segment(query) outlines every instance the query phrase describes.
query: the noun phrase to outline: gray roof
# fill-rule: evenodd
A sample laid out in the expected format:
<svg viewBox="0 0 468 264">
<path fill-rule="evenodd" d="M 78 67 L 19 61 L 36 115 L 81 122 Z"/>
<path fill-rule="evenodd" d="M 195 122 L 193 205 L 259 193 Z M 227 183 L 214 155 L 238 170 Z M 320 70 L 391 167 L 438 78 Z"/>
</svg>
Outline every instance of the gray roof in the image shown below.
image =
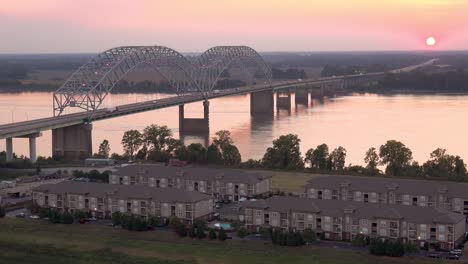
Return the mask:
<svg viewBox="0 0 468 264">
<path fill-rule="evenodd" d="M 335 217 L 344 216 L 346 209 L 354 217 L 361 219 L 404 219 L 409 222 L 414 223 L 437 223 L 454 224 L 465 220 L 465 215 L 454 213 L 443 209 L 428 207 L 416 207 L 400 205 L 395 205 L 372 203 L 353 202 L 340 200 L 318 200 L 306 198 L 274 196 L 268 199 L 245 203 L 243 206 L 246 208 L 261 208 L 276 212 L 289 212 L 289 210 L 297 212 L 314 213 L 325 216 L 330 216 Z"/>
<path fill-rule="evenodd" d="M 311 179 L 305 186 L 306 188 L 329 189 L 339 190 L 341 185 L 342 184 L 346 184 L 349 190 L 355 191 L 374 192 L 380 193 L 383 192 L 387 192 L 391 188 L 395 188 L 397 193 L 401 193 L 418 195 L 435 196 L 437 193 L 446 191 L 449 197 L 463 198 L 468 199 L 468 183 L 422 180 L 414 179 L 384 178 L 371 177 L 353 176 L 334 175 L 332 176 L 318 176 Z"/>
<path fill-rule="evenodd" d="M 87 195 L 91 197 L 105 198 L 107 194 L 114 198 L 127 199 L 131 198 L 138 199 L 151 199 L 162 202 L 194 202 L 211 199 L 211 196 L 199 192 L 191 191 L 185 191 L 178 189 L 155 188 L 139 185 L 113 185 L 102 183 L 74 182 L 75 181 L 66 181 L 56 184 L 45 184 L 33 189 L 33 191 L 40 192 L 46 192 L 56 194 L 63 194 L 67 193 L 72 194 Z"/>
<path fill-rule="evenodd" d="M 257 172 L 249 171 L 249 172 L 233 169 L 222 169 L 202 167 L 177 167 L 148 164 L 136 164 L 119 168 L 113 173 L 114 175 L 127 176 L 145 175 L 160 178 L 183 177 L 192 180 L 218 180 L 226 182 L 254 184 L 272 177 L 271 173 L 263 172 Z"/>
</svg>

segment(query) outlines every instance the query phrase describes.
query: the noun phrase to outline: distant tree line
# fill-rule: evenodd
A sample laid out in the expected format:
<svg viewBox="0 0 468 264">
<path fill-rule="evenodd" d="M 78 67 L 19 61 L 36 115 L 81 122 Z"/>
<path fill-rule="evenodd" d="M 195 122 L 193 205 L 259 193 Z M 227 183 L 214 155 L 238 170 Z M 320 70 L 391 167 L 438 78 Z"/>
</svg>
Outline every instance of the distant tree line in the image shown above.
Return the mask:
<svg viewBox="0 0 468 264">
<path fill-rule="evenodd" d="M 321 75 L 323 77 L 337 76 L 344 75 L 354 75 L 362 73 L 381 72 L 388 70 L 388 66 L 380 64 L 373 64 L 371 65 L 325 65 L 322 70 Z"/>
<path fill-rule="evenodd" d="M 468 72 L 463 70 L 458 70 L 442 73 L 426 73 L 422 71 L 416 71 L 408 73 L 392 74 L 387 74 L 384 79 L 380 81 L 378 87 L 382 90 L 412 90 L 419 91 L 442 92 L 468 92 Z"/>
<path fill-rule="evenodd" d="M 307 76 L 304 70 L 302 69 L 289 68 L 285 70 L 282 70 L 277 68 L 273 68 L 272 71 L 272 75 L 273 79 L 287 79 L 285 80 L 292 79 L 305 79 L 308 77 Z"/>
</svg>

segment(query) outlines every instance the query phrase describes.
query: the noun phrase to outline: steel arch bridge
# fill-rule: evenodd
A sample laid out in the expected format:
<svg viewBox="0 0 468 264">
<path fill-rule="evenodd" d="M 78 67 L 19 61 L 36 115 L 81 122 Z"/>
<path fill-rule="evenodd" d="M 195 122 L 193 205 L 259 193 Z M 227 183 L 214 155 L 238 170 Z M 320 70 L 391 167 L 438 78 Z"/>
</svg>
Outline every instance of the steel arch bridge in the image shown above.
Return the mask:
<svg viewBox="0 0 468 264">
<path fill-rule="evenodd" d="M 92 112 L 97 110 L 114 87 L 125 75 L 140 65 L 148 65 L 163 76 L 174 89 L 178 96 L 190 93 L 198 93 L 206 97 L 211 94 L 222 73 L 235 63 L 239 63 L 245 67 L 253 67 L 255 71 L 254 75 L 261 75 L 267 83 L 271 83 L 272 79 L 271 68 L 255 50 L 246 46 L 219 46 L 208 49 L 192 62 L 175 50 L 162 46 L 128 46 L 109 49 L 99 54 L 81 67 L 71 75 L 59 89 L 54 92 L 53 101 L 54 116 L 60 116 L 67 107 L 75 107 Z"/>
</svg>

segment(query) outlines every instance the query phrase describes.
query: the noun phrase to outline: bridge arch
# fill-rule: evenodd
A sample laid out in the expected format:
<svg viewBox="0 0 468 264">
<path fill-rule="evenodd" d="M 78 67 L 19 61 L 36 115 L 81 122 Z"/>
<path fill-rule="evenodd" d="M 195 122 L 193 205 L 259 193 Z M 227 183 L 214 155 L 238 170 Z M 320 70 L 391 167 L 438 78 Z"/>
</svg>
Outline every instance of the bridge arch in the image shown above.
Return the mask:
<svg viewBox="0 0 468 264">
<path fill-rule="evenodd" d="M 198 66 L 200 69 L 200 77 L 205 80 L 204 82 L 199 84 L 205 92 L 211 92 L 215 86 L 222 73 L 230 67 L 233 64 L 237 62 L 245 66 L 251 64 L 255 65 L 256 69 L 260 70 L 267 82 L 271 84 L 272 78 L 272 72 L 270 67 L 255 50 L 247 46 L 217 46 L 212 48 L 211 48 L 201 54 L 197 62 Z"/>
<path fill-rule="evenodd" d="M 162 75 L 171 85 L 179 95 L 194 91 L 207 96 L 212 90 L 220 76 L 231 64 L 237 61 L 251 61 L 263 73 L 267 81 L 271 83 L 271 68 L 255 50 L 246 46 L 219 46 L 209 49 L 199 56 L 195 63 L 192 63 L 180 53 L 172 49 L 162 46 L 126 46 L 109 49 L 99 54 L 81 67 L 71 75 L 59 89 L 55 91 L 53 96 L 54 116 L 60 116 L 67 107 L 77 107 L 87 111 L 93 111 L 97 110 L 114 87 L 125 75 L 139 65 L 148 64 Z"/>
</svg>

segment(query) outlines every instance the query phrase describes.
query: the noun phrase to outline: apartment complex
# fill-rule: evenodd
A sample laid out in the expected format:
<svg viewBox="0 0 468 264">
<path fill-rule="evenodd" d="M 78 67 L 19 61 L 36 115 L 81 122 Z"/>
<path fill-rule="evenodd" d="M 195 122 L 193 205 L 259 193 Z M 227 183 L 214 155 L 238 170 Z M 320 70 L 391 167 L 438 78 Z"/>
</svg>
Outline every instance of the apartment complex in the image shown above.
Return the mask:
<svg viewBox="0 0 468 264">
<path fill-rule="evenodd" d="M 95 183 L 91 183 L 66 181 L 56 184 L 51 184 L 43 185 L 33 189 L 33 201 L 41 207 L 55 208 L 61 211 L 66 211 L 72 213 L 77 210 L 89 212 L 94 216 L 98 218 L 110 218 L 113 212 L 129 213 L 133 215 L 140 216 L 145 219 L 150 216 L 156 216 L 164 218 L 175 216 L 189 224 L 198 219 L 205 219 L 210 217 L 213 211 L 213 200 L 211 196 L 197 192 L 189 192 L 181 190 L 157 189 L 145 186 L 124 186 Z"/>
<path fill-rule="evenodd" d="M 464 183 L 405 179 L 366 177 L 348 176 L 322 176 L 311 179 L 305 187 L 305 197 L 314 199 L 355 201 L 356 202 L 404 205 L 411 206 L 441 208 L 449 210 L 458 213 L 468 215 L 468 184 Z"/>
<path fill-rule="evenodd" d="M 425 207 L 414 207 L 399 205 L 383 205 L 375 203 L 364 203 L 339 200 L 312 200 L 307 198 L 291 197 L 273 197 L 269 199 L 243 203 L 246 225 L 251 228 L 262 227 L 274 227 L 286 230 L 296 230 L 300 231 L 309 228 L 328 239 L 333 240 L 352 240 L 358 233 L 371 237 L 379 237 L 409 241 L 422 246 L 426 242 L 431 245 L 439 244 L 441 249 L 450 250 L 464 239 L 465 229 L 465 219 L 463 215 L 437 208 Z"/>
<path fill-rule="evenodd" d="M 271 186 L 271 174 L 260 172 L 246 172 L 241 170 L 188 167 L 183 168 L 157 165 L 130 165 L 128 166 L 119 168 L 117 171 L 113 172 L 109 179 L 109 184 L 128 185 L 141 185 L 159 188 L 174 188 L 189 191 L 196 191 L 211 195 L 217 200 L 222 200 L 237 201 L 242 198 L 247 198 L 263 194 L 270 192 Z"/>
</svg>

